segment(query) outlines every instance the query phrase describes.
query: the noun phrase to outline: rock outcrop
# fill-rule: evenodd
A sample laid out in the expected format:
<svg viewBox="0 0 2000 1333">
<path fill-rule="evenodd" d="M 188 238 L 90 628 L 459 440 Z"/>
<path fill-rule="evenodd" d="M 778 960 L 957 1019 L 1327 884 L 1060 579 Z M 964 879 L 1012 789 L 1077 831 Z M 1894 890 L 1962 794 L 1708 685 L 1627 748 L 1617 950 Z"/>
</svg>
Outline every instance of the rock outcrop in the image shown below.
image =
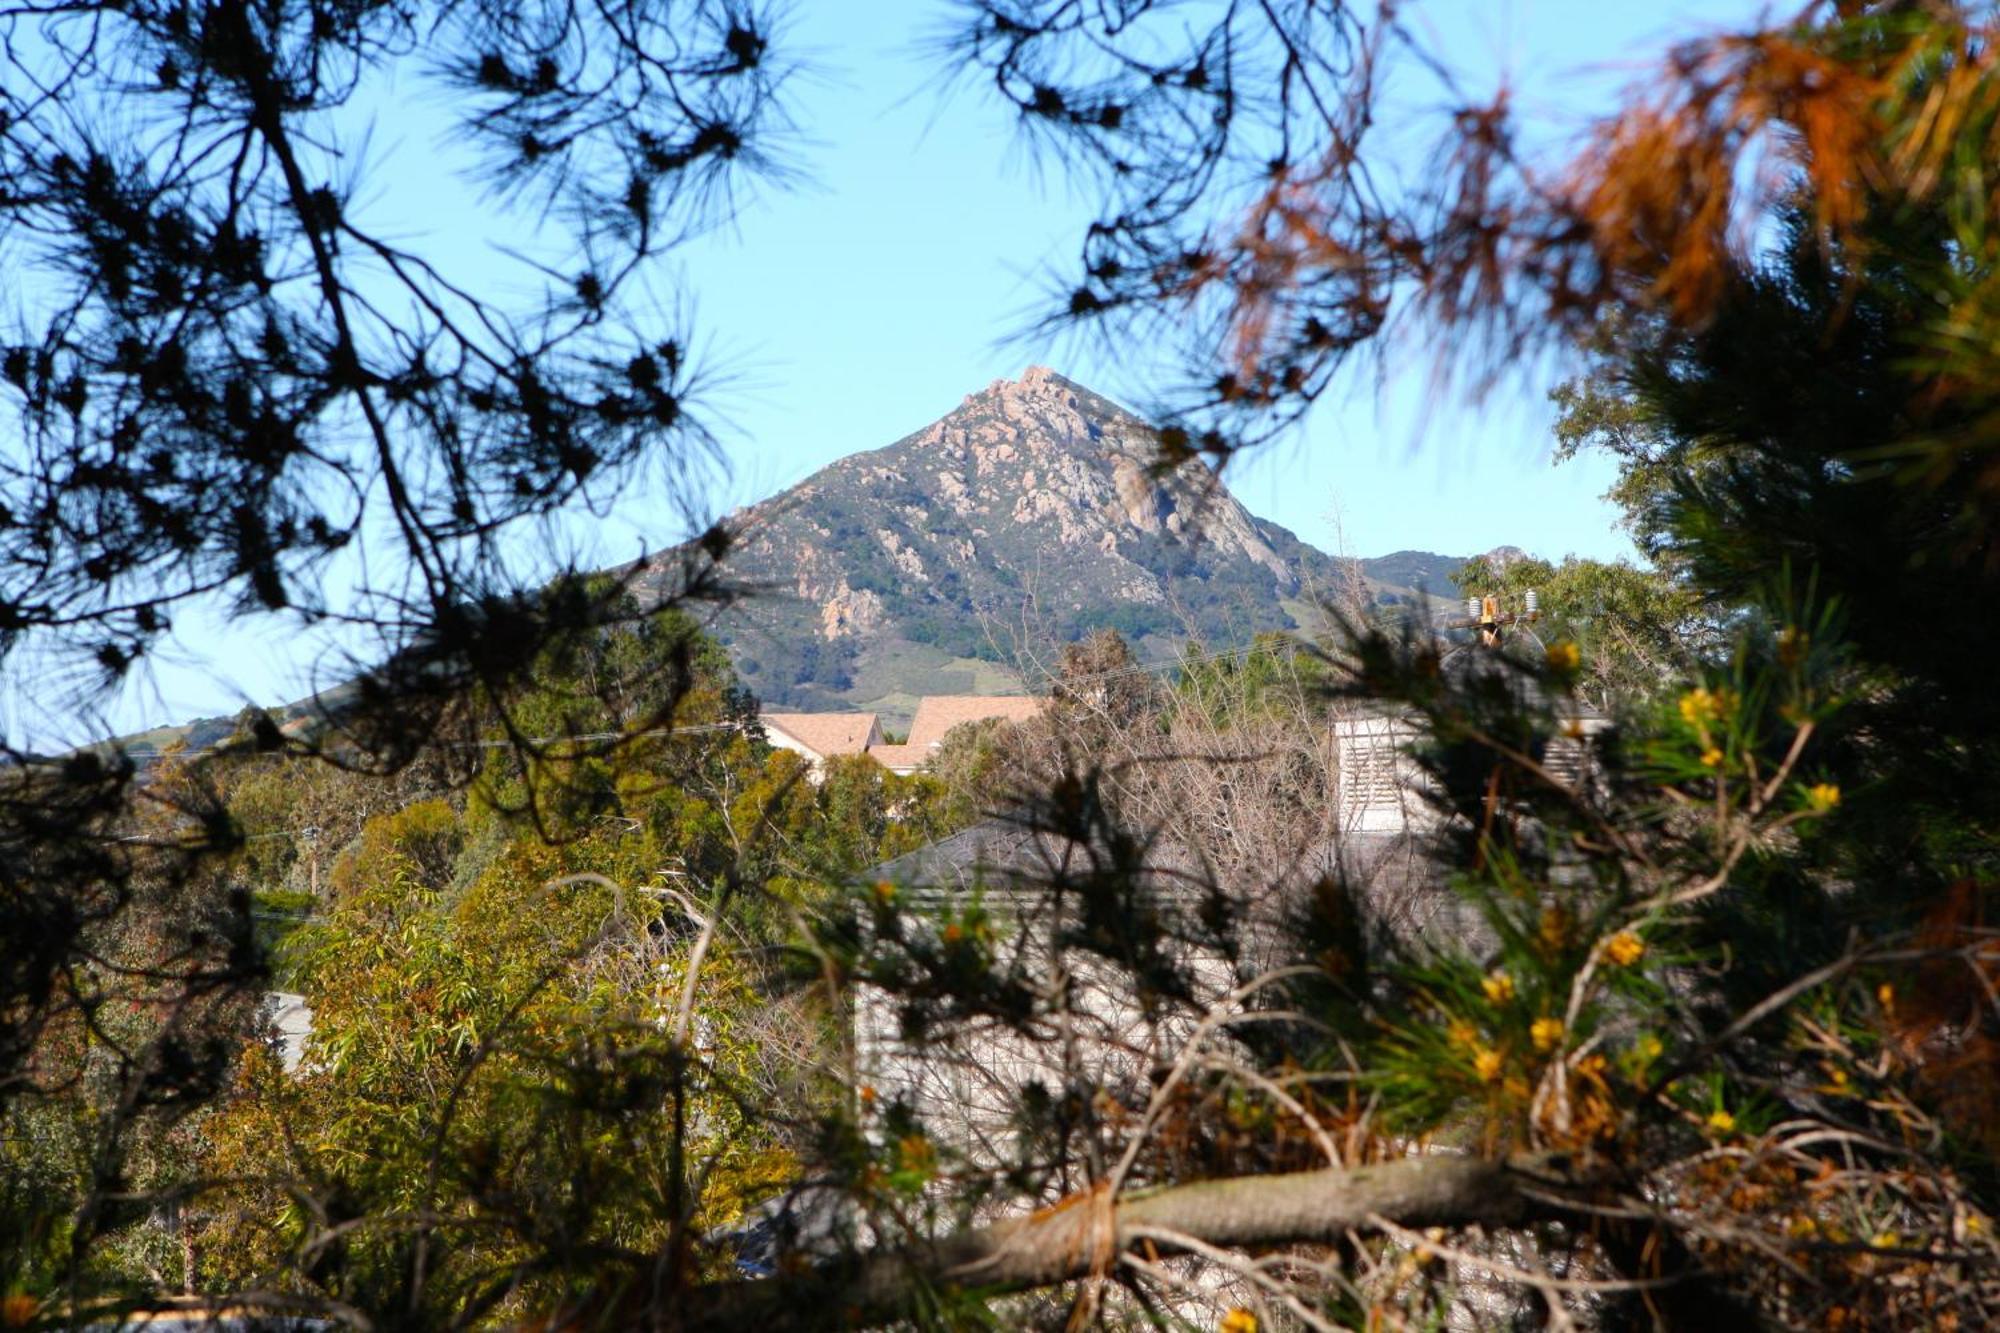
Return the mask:
<svg viewBox="0 0 2000 1333">
<path fill-rule="evenodd" d="M 1000 380 L 966 397 L 956 410 L 893 445 L 837 461 L 791 490 L 730 517 L 737 539 L 728 568 L 735 578 L 760 590 L 716 626 L 750 686 L 771 704 L 802 707 L 866 706 L 896 717 L 918 693 L 975 693 L 996 686 L 978 663 L 1004 661 L 1021 631 L 1059 641 L 1102 627 L 1117 628 L 1149 656 L 1163 656 L 1190 633 L 1212 642 L 1238 642 L 1261 630 L 1296 628 L 1301 603 L 1341 581 L 1337 563 L 1246 510 L 1199 460 L 1164 470 L 1157 465 L 1153 431 L 1136 415 L 1045 367 L 1032 367 L 1017 381 Z"/>
</svg>

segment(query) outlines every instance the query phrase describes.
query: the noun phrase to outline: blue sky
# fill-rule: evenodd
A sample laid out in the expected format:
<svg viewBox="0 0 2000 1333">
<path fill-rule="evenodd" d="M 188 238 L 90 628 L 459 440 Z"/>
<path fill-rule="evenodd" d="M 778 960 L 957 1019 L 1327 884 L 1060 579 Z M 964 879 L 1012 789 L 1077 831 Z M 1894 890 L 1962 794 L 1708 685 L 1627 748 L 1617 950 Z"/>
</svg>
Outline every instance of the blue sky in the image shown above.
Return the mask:
<svg viewBox="0 0 2000 1333">
<path fill-rule="evenodd" d="M 1115 396 L 1141 387 L 1082 348 L 1015 338 L 1044 294 L 1040 275 L 1072 253 L 1089 207 L 1017 149 L 1007 118 L 973 87 L 941 100 L 926 87 L 935 74 L 911 41 L 941 5 L 908 3 L 802 5 L 797 13 L 805 46 L 818 49 L 827 73 L 801 93 L 802 123 L 826 145 L 807 159 L 818 184 L 766 201 L 688 257 L 699 313 L 721 352 L 741 354 L 749 380 L 731 415 L 738 427 L 731 501 L 758 499 L 844 454 L 885 444 L 945 413 L 967 392 L 1039 361 Z M 1323 405 L 1296 439 L 1241 462 L 1228 479 L 1244 503 L 1322 548 L 1369 556 L 1407 547 L 1467 553 L 1510 542 L 1547 555 L 1619 556 L 1631 551 L 1600 497 L 1610 478 L 1602 465 L 1549 466 L 1545 383 L 1514 384 L 1483 403 L 1427 402 L 1428 360 L 1383 385 L 1352 383 Z M 1488 0 L 1408 6 L 1418 22 L 1430 25 L 1474 89 L 1508 78 L 1529 117 L 1554 137 L 1584 124 L 1673 37 L 1757 18 L 1758 7 L 1743 3 L 1592 3 L 1587 0 Z"/>
<path fill-rule="evenodd" d="M 974 85 L 945 90 L 921 39 L 954 11 L 948 0 L 800 0 L 781 39 L 813 65 L 796 86 L 798 185 L 757 193 L 732 224 L 685 247 L 651 282 L 660 299 L 689 308 L 702 350 L 732 377 L 715 397 L 729 471 L 705 497 L 716 515 L 781 489 L 845 454 L 887 444 L 951 409 L 965 394 L 1038 361 L 1117 397 L 1140 390 L 1127 371 L 1075 347 L 1020 339 L 1045 292 L 1040 277 L 1073 251 L 1090 206 L 1020 148 L 1008 115 Z M 1228 481 L 1246 505 L 1326 550 L 1368 556 L 1408 547 L 1467 554 L 1508 542 L 1544 555 L 1621 556 L 1631 550 L 1600 497 L 1610 478 L 1602 464 L 1548 465 L 1547 383 L 1520 382 L 1479 404 L 1427 398 L 1428 359 L 1383 383 L 1350 383 L 1320 406 L 1295 439 L 1235 464 Z M 1553 141 L 1578 130 L 1676 36 L 1756 21 L 1761 7 L 1738 0 L 1441 0 L 1407 6 L 1475 90 L 1507 78 L 1531 124 Z M 522 234 L 473 192 L 443 185 L 451 154 L 437 139 L 442 117 L 431 92 L 385 90 L 374 115 L 371 182 L 357 201 L 376 221 L 440 246 L 463 280 L 494 290 L 521 283 L 520 269 L 497 248 Z M 214 615 L 183 618 L 183 643 L 89 723 L 125 729 L 301 696 L 315 677 L 299 640 L 281 625 L 224 627 Z M 591 555 L 610 562 L 681 539 L 685 520 L 640 487 L 623 498 L 612 521 L 575 529 Z M 46 727 L 18 680 L 0 705 L 0 729 Z"/>
</svg>

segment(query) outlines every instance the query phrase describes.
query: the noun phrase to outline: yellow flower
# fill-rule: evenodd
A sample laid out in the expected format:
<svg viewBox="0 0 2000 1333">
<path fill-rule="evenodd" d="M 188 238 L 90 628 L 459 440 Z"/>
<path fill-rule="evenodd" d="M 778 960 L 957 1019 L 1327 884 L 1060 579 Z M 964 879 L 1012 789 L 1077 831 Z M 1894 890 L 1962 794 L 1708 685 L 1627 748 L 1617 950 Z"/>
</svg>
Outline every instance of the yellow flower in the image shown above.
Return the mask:
<svg viewBox="0 0 2000 1333">
<path fill-rule="evenodd" d="M 1709 1129 L 1719 1135 L 1728 1135 L 1736 1130 L 1736 1121 L 1733 1115 L 1724 1109 L 1717 1109 L 1708 1116 L 1706 1123 Z"/>
<path fill-rule="evenodd" d="M 1878 987 L 1877 994 L 1878 1001 L 1885 1012 L 1893 1016 L 1895 1004 L 1895 990 L 1892 984 L 1885 982 Z"/>
<path fill-rule="evenodd" d="M 1895 1231 L 1885 1230 L 1875 1234 L 1870 1241 L 1871 1246 L 1878 1248 L 1892 1249 L 1900 1247 L 1901 1238 Z"/>
<path fill-rule="evenodd" d="M 1514 997 L 1515 987 L 1513 980 L 1506 972 L 1496 970 L 1482 980 L 1481 987 L 1488 1001 L 1496 1005 L 1506 1003 Z"/>
<path fill-rule="evenodd" d="M 1807 789 L 1806 800 L 1808 808 L 1816 812 L 1824 812 L 1832 810 L 1840 804 L 1841 790 L 1837 785 L 1830 783 L 1818 783 Z"/>
<path fill-rule="evenodd" d="M 1548 646 L 1546 650 L 1547 663 L 1552 670 L 1564 674 L 1573 673 L 1579 669 L 1581 660 L 1580 649 L 1576 643 L 1568 641 L 1561 641 Z"/>
<path fill-rule="evenodd" d="M 1567 940 L 1571 923 L 1570 914 L 1560 906 L 1551 906 L 1541 913 L 1538 928 L 1538 935 L 1544 946 L 1550 950 L 1560 949 Z"/>
<path fill-rule="evenodd" d="M 1989 1230 L 1989 1225 L 1985 1217 L 1981 1214 L 1968 1212 L 1963 1219 L 1963 1229 L 1966 1235 L 1974 1237 L 1984 1235 Z"/>
<path fill-rule="evenodd" d="M 1703 753 L 1700 760 L 1703 766 L 1710 768 L 1719 768 L 1725 760 L 1724 752 L 1719 748 L 1710 745 Z"/>
<path fill-rule="evenodd" d="M 891 882 L 885 879 L 876 881 L 873 887 L 873 894 L 879 902 L 885 905 L 892 902 L 896 896 L 896 886 Z"/>
<path fill-rule="evenodd" d="M 1679 712 L 1684 722 L 1706 740 L 1709 726 L 1723 721 L 1736 709 L 1738 702 L 1737 695 L 1725 688 L 1710 689 L 1705 687 L 1698 687 L 1683 694 L 1678 703 Z"/>
<path fill-rule="evenodd" d="M 1227 1312 L 1218 1325 L 1218 1333 L 1257 1333 L 1259 1325 L 1257 1318 L 1251 1311 L 1241 1307 L 1236 1307 Z"/>
<path fill-rule="evenodd" d="M 1664 1052 L 1664 1043 L 1660 1037 L 1652 1033 L 1646 1033 L 1639 1038 L 1635 1046 L 1635 1052 L 1642 1062 L 1650 1063 L 1658 1058 Z"/>
<path fill-rule="evenodd" d="M 1594 1053 L 1577 1062 L 1576 1067 L 1579 1073 L 1596 1078 L 1601 1078 L 1608 1068 L 1608 1062 L 1602 1054 Z"/>
<path fill-rule="evenodd" d="M 1498 1080 L 1503 1068 L 1503 1058 L 1499 1052 L 1489 1048 L 1478 1048 L 1474 1056 L 1474 1071 L 1482 1081 L 1490 1083 Z"/>
<path fill-rule="evenodd" d="M 1644 956 L 1646 947 L 1642 937 L 1629 930 L 1623 930 L 1610 937 L 1605 946 L 1605 954 L 1613 964 L 1623 967 L 1631 966 Z"/>
<path fill-rule="evenodd" d="M 1543 1017 L 1535 1020 L 1531 1025 L 1530 1034 L 1535 1047 L 1539 1051 L 1546 1052 L 1552 1050 L 1561 1043 L 1564 1033 L 1564 1026 L 1561 1020 L 1551 1017 Z"/>
<path fill-rule="evenodd" d="M 1476 1046 L 1478 1037 L 1476 1029 L 1469 1024 L 1462 1021 L 1451 1023 L 1447 1030 L 1448 1039 L 1455 1045 L 1470 1047 Z"/>
</svg>

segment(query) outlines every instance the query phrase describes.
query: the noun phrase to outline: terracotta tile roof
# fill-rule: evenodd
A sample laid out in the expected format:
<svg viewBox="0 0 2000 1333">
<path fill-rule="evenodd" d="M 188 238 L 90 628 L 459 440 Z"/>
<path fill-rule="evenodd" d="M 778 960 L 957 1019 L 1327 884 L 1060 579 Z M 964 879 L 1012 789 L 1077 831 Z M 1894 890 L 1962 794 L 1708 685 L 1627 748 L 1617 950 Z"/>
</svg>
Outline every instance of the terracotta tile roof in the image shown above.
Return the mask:
<svg viewBox="0 0 2000 1333">
<path fill-rule="evenodd" d="M 1044 699 L 1026 696 L 943 695 L 922 697 L 915 714 L 908 738 L 909 747 L 928 749 L 936 745 L 950 729 L 964 723 L 996 718 L 1014 722 L 1026 721 L 1038 715 L 1044 707 Z"/>
<path fill-rule="evenodd" d="M 802 747 L 822 757 L 861 754 L 880 739 L 876 713 L 808 713 L 764 712 L 759 717 L 768 730 L 781 732 Z"/>
<path fill-rule="evenodd" d="M 928 761 L 931 756 L 930 747 L 907 744 L 877 744 L 868 747 L 867 754 L 884 767 L 899 773 L 914 771 Z"/>
</svg>

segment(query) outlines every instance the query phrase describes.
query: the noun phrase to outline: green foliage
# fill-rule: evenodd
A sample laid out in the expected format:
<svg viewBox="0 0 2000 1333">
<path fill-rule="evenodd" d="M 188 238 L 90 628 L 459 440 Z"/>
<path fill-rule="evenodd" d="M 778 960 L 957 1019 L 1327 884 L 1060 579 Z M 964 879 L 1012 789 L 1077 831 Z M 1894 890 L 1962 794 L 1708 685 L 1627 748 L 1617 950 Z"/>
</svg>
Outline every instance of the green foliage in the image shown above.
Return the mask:
<svg viewBox="0 0 2000 1333">
<path fill-rule="evenodd" d="M 1485 1152 L 1551 1143 L 1621 1152 L 1658 1151 L 1627 1140 L 1672 1126 L 1689 1141 L 1712 1129 L 1689 1108 L 1728 1092 L 1736 1129 L 1752 1132 L 1741 1098 L 1756 1058 L 1743 1051 L 1703 1053 L 1698 1074 L 1675 1063 L 1702 1042 L 1704 999 L 1671 983 L 1697 961 L 1720 959 L 1736 947 L 1756 956 L 1729 970 L 1718 997 L 1748 1005 L 1796 973 L 1802 958 L 1841 943 L 1825 929 L 1762 955 L 1742 926 L 1743 904 L 1789 919 L 1838 911 L 1832 899 L 1783 901 L 1782 885 L 1813 881 L 1838 860 L 1826 829 L 1836 823 L 1843 793 L 1816 771 L 1809 744 L 1849 703 L 1839 686 L 1844 660 L 1829 636 L 1814 652 L 1770 653 L 1750 639 L 1703 683 L 1628 712 L 1621 751 L 1604 755 L 1603 789 L 1569 787 L 1536 768 L 1530 759 L 1561 733 L 1572 676 L 1554 664 L 1495 661 L 1490 670 L 1536 684 L 1534 691 L 1443 688 L 1423 660 L 1383 638 L 1360 646 L 1372 687 L 1405 698 L 1426 717 L 1424 759 L 1457 822 L 1445 825 L 1456 891 L 1474 910 L 1479 928 L 1433 944 L 1391 970 L 1377 1049 L 1363 1061 L 1388 1113 L 1405 1131 L 1473 1133 Z M 1502 743 L 1520 759 L 1492 765 L 1490 782 L 1460 785 L 1449 778 L 1466 744 L 1492 755 Z"/>
<path fill-rule="evenodd" d="M 990 659 L 996 656 L 990 635 L 970 608 L 962 605 L 952 605 L 940 608 L 919 610 L 907 617 L 901 626 L 904 637 L 916 643 L 935 647 L 955 657 Z"/>
<path fill-rule="evenodd" d="M 1324 695 L 1331 687 L 1335 674 L 1326 655 L 1281 633 L 1259 633 L 1245 652 L 1211 656 L 1199 640 L 1187 645 L 1176 685 L 1177 692 L 1205 715 L 1214 727 L 1227 731 L 1261 718 L 1288 713 L 1302 694 L 1308 697 Z"/>
<path fill-rule="evenodd" d="M 1826 762 L 1847 790 L 1874 789 L 1867 845 L 1855 846 L 1887 883 L 1907 880 L 1914 858 L 1927 893 L 1992 862 L 1985 830 L 2000 828 L 2000 697 L 1989 687 L 1985 665 L 2000 648 L 1994 617 L 1979 614 L 1995 587 L 1977 454 L 1939 454 L 1937 441 L 1962 438 L 1986 417 L 1980 390 L 1925 378 L 1938 333 L 1929 314 L 1966 280 L 1964 237 L 1943 215 L 1886 212 L 1872 219 L 1865 246 L 1829 251 L 1799 215 L 1788 219 L 1781 245 L 1745 278 L 1709 328 L 1695 335 L 1642 325 L 1616 332 L 1605 365 L 1567 427 L 1579 442 L 1610 451 L 1621 463 L 1620 489 L 1648 543 L 1705 602 L 1772 607 L 1759 634 L 1813 633 L 1788 607 L 1813 602 L 1836 609 L 1839 630 L 1854 651 L 1854 702 L 1840 735 L 1821 737 Z"/>
<path fill-rule="evenodd" d="M 317 1219 L 286 1196 L 385 1220 L 344 1238 L 335 1265 L 305 1266 L 298 1277 L 367 1308 L 392 1300 L 425 1236 L 432 1248 L 423 1300 L 439 1319 L 485 1302 L 495 1272 L 520 1275 L 503 1310 L 557 1298 L 573 1281 L 629 1281 L 640 1256 L 662 1247 L 671 1231 L 667 1163 L 675 1150 L 702 1157 L 711 1189 L 687 1201 L 707 1224 L 725 1222 L 769 1181 L 783 1149 L 749 1129 L 730 1087 L 751 1077 L 756 1043 L 735 1030 L 755 997 L 738 965 L 717 958 L 704 975 L 693 1015 L 707 1035 L 685 1048 L 671 1034 L 688 925 L 660 901 L 596 877 L 645 857 L 614 836 L 556 846 L 517 839 L 455 895 L 419 872 L 445 811 L 435 803 L 386 817 L 369 828 L 364 858 L 323 923 L 303 931 L 301 977 L 316 1023 L 301 1075 L 288 1080 L 252 1063 L 237 1098 L 212 1127 L 211 1170 L 258 1185 L 222 1192 L 204 1249 L 210 1281 L 239 1285 L 314 1243 Z M 534 1273 L 550 1245 L 601 1251 L 602 1260 L 545 1282 Z M 386 1219 L 441 1209 L 449 1220 L 414 1233 Z M 701 1126 L 695 1140 L 674 1145 L 687 1121 Z"/>
<path fill-rule="evenodd" d="M 183 1236 L 203 1290 L 268 1287 L 441 1321 L 477 1310 L 524 1316 L 583 1290 L 606 1292 L 640 1280 L 657 1255 L 730 1223 L 798 1176 L 797 1155 L 838 1092 L 813 1072 L 839 1044 L 833 1011 L 782 946 L 833 883 L 953 828 L 945 783 L 893 776 L 867 760 L 837 763 L 816 783 L 796 755 L 767 748 L 747 726 L 756 712 L 721 652 L 684 618 L 667 616 L 554 641 L 489 729 L 476 772 L 423 764 L 387 780 L 281 755 L 226 756 L 208 764 L 232 819 L 252 835 L 223 870 L 256 906 L 257 944 L 312 1006 L 313 1030 L 300 1071 L 287 1075 L 241 1013 L 202 1034 L 225 1097 L 186 1120 L 146 1124 L 131 1183 L 187 1193 L 179 1232 L 146 1218 L 99 1215 L 81 1239 L 73 1204 L 91 1176 L 91 1109 L 101 1078 L 36 1108 L 10 1106 L 0 1203 L 10 1224 L 4 1271 L 42 1292 L 70 1265 L 75 1238 L 89 1290 L 142 1290 L 146 1271 L 180 1273 Z M 78 1031 L 79 1069 L 106 1061 Z"/>
<path fill-rule="evenodd" d="M 1721 282 L 1701 321 L 1617 325 L 1599 349 L 1609 374 L 1563 395 L 1565 449 L 1602 444 L 1626 464 L 1618 492 L 1658 573 L 1581 561 L 1468 566 L 1467 588 L 1541 591 L 1554 643 L 1452 653 L 1421 625 L 1364 628 L 1318 652 L 1264 638 L 1239 657 L 1190 656 L 1172 689 L 1152 688 L 1115 635 L 1066 652 L 1049 718 L 1026 740 L 968 731 L 918 780 L 839 760 L 818 774 L 754 741 L 749 704 L 711 644 L 676 619 L 618 632 L 561 608 L 615 601 L 604 586 L 552 584 L 537 605 L 570 632 L 514 651 L 465 731 L 490 761 L 375 809 L 288 787 L 276 761 L 251 761 L 210 792 L 177 769 L 157 789 L 179 819 L 279 825 L 204 880 L 129 877 L 140 911 L 93 935 L 76 1007 L 35 1037 L 40 1099 L 6 1105 L 5 1260 L 35 1291 L 136 1289 L 162 1258 L 135 1198 L 199 1200 L 203 1282 L 320 1297 L 412 1326 L 571 1316 L 672 1321 L 684 1285 L 728 1271 L 715 1230 L 804 1176 L 835 1190 L 879 1238 L 920 1241 L 1010 1203 L 1109 1207 L 1120 1190 L 1404 1155 L 1419 1140 L 1516 1162 L 1556 1224 L 1415 1234 L 1373 1216 L 1339 1236 L 1339 1262 L 1223 1263 L 1263 1294 L 1369 1322 L 1464 1322 L 1430 1265 L 1561 1267 L 1544 1315 L 1589 1283 L 1591 1318 L 1692 1327 L 1991 1324 L 2000 1080 L 1989 913 L 2000 869 L 2000 703 L 1991 687 L 1993 545 L 1990 297 L 1990 95 L 1936 161 L 1966 186 L 1936 209 L 1889 198 L 1846 232 L 1803 196 L 1779 244 Z M 1341 721 L 1404 728 L 1436 817 L 1409 833 L 1411 862 L 1450 881 L 1435 929 L 1390 919 L 1334 816 L 1346 780 L 1327 740 Z M 249 888 L 296 905 L 302 865 L 318 912 L 287 943 L 317 1026 L 297 1077 L 243 1037 L 226 985 L 161 989 L 158 962 L 255 964 Z M 912 1041 L 990 1079 L 1004 1160 L 952 1145 L 919 1105 L 876 1102 L 837 1035 L 858 982 Z M 855 873 L 951 829 L 992 798 L 1006 772 L 1032 866 L 940 894 Z M 1843 16 L 1795 57 L 1857 58 L 1933 20 L 1898 6 Z M 1912 60 L 1867 85 L 1867 102 L 1912 115 L 1908 91 L 1991 73 Z M 1263 575 L 1215 568 L 1189 598 L 1203 633 L 1236 616 Z M 1004 1316 L 917 1273 L 904 1313 L 940 1322 Z M 295 819 L 320 801 L 348 834 L 325 874 Z M 1113 1285 L 1086 1281 L 1070 1318 L 1123 1317 Z M 1008 1042 L 1037 1042 L 1049 1061 L 1012 1084 Z M 1616 701 L 1620 730 L 1588 735 L 1577 704 Z M 94 1115 L 143 1152 L 87 1153 Z M 872 539 L 862 509 L 829 509 L 840 542 Z M 1405 1221 L 1468 1223 L 1425 1195 Z M 1814 97 L 1846 70 L 1808 61 Z M 135 1080 L 133 1050 L 175 1077 Z M 855 587 L 892 586 L 874 554 Z"/>
<path fill-rule="evenodd" d="M 1527 556 L 1497 564 L 1483 556 L 1464 563 L 1452 579 L 1469 596 L 1500 595 L 1504 609 L 1519 610 L 1521 593 L 1538 592 L 1542 619 L 1533 634 L 1549 647 L 1571 642 L 1580 650 L 1581 687 L 1595 706 L 1608 711 L 1643 702 L 1726 651 L 1728 628 L 1719 615 L 1683 579 L 1625 562 L 1604 562 L 1568 556 L 1559 565 Z"/>
<path fill-rule="evenodd" d="M 945 832 L 942 783 L 894 776 L 869 760 L 835 761 L 815 783 L 798 756 L 755 743 L 740 727 L 754 712 L 717 648 L 678 619 L 564 645 L 537 665 L 534 685 L 509 711 L 513 724 L 559 738 L 523 758 L 494 761 L 462 798 L 418 800 L 369 818 L 326 875 L 322 919 L 295 929 L 287 949 L 315 1019 L 302 1073 L 289 1079 L 259 1059 L 246 1061 L 236 1096 L 210 1127 L 209 1171 L 245 1183 L 215 1194 L 203 1246 L 205 1280 L 226 1288 L 285 1270 L 288 1282 L 375 1308 L 422 1266 L 424 1309 L 529 1312 L 578 1287 L 609 1291 L 640 1280 L 650 1256 L 731 1222 L 793 1177 L 802 1134 L 768 1112 L 770 1090 L 784 1088 L 793 1124 L 805 1126 L 833 1092 L 806 1074 L 833 1037 L 826 1012 L 773 951 L 831 882 Z M 327 1209 L 382 1221 L 326 1244 Z M 676 700 L 671 726 L 632 731 Z M 598 1256 L 545 1271 L 550 1251 Z M 408 1228 L 387 1219 L 433 1213 L 436 1226 Z M 726 929 L 706 939 L 702 923 L 727 917 Z"/>
</svg>

